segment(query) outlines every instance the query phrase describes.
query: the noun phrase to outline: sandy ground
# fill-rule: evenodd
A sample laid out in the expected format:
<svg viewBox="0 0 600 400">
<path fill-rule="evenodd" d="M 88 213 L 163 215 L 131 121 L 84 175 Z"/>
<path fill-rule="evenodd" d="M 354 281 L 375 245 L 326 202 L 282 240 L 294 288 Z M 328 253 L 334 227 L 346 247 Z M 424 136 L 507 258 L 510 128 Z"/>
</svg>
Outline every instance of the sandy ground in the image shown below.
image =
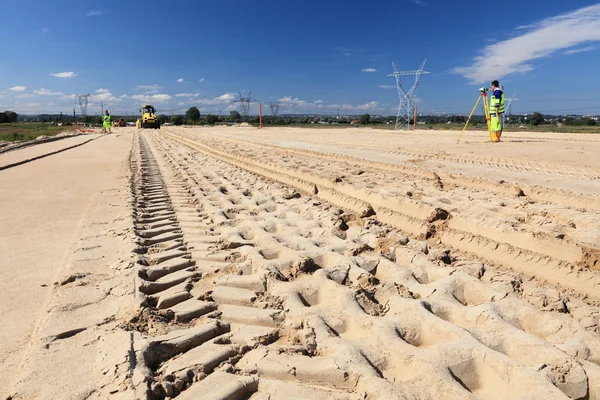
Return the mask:
<svg viewBox="0 0 600 400">
<path fill-rule="evenodd" d="M 569 134 L 518 132 L 505 132 L 502 144 L 490 143 L 486 133 L 466 131 L 458 143 L 459 131 L 421 131 L 398 133 L 367 128 L 331 129 L 269 128 L 261 130 L 237 127 L 238 132 L 225 128 L 208 129 L 211 134 L 242 138 L 273 145 L 334 153 L 393 163 L 406 163 L 423 167 L 431 170 L 497 179 L 513 180 L 523 184 L 535 184 L 595 194 L 600 193 L 600 160 L 597 156 L 600 151 L 600 134 Z M 572 177 L 580 178 L 574 183 Z M 241 135 L 240 129 L 246 129 Z"/>
<path fill-rule="evenodd" d="M 127 193 L 127 177 L 129 167 L 126 162 L 131 148 L 131 135 L 102 137 L 76 148 L 0 172 L 0 224 L 2 228 L 0 244 L 3 301 L 0 306 L 2 325 L 0 329 L 0 368 L 2 379 L 0 397 L 5 398 L 26 381 L 25 392 L 35 393 L 46 385 L 55 386 L 69 376 L 62 371 L 45 385 L 40 381 L 33 388 L 22 373 L 36 369 L 36 360 L 28 357 L 40 347 L 53 340 L 48 338 L 73 329 L 87 327 L 80 315 L 74 320 L 75 312 L 68 313 L 58 321 L 52 321 L 61 308 L 56 303 L 61 301 L 70 302 L 74 300 L 58 289 L 66 289 L 66 281 L 69 276 L 83 278 L 72 271 L 75 262 L 81 264 L 82 241 L 88 236 L 96 235 L 91 228 L 99 228 L 97 220 L 107 217 L 97 214 L 112 201 L 121 214 L 127 211 L 127 197 L 120 199 L 115 195 L 119 191 Z M 0 164 L 28 159 L 87 141 L 92 138 L 85 136 L 36 146 L 0 155 Z M 104 240 L 99 258 L 112 259 L 119 248 L 110 249 L 111 244 Z M 79 303 L 96 302 L 95 294 L 91 289 L 75 300 Z M 75 347 L 65 352 L 70 358 L 82 350 Z M 78 368 L 85 368 L 85 362 L 74 357 Z M 100 273 L 103 262 L 95 268 L 94 274 Z M 129 259 L 127 246 L 123 246 L 125 256 Z M 38 398 L 59 398 L 41 394 Z M 54 369 L 45 365 L 46 374 Z M 74 382 L 75 386 L 82 386 L 80 382 Z"/>
<path fill-rule="evenodd" d="M 18 398 L 217 399 L 504 399 L 600 399 L 600 297 L 598 163 L 599 138 L 593 135 L 506 134 L 504 143 L 490 145 L 482 134 L 469 133 L 456 145 L 457 133 L 423 132 L 401 134 L 365 129 L 340 130 L 164 127 L 159 131 L 127 128 L 66 151 L 0 172 L 1 224 L 10 228 L 2 239 L 5 308 L 8 324 L 1 332 L 3 393 Z"/>
</svg>

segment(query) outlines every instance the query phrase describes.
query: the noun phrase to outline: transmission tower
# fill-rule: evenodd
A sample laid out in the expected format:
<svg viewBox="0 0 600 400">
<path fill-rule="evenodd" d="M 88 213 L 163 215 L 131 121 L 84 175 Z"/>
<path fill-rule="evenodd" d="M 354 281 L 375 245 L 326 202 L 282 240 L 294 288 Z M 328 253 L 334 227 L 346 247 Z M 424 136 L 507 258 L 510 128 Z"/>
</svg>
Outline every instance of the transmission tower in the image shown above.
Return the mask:
<svg viewBox="0 0 600 400">
<path fill-rule="evenodd" d="M 247 97 L 243 97 L 242 93 L 240 92 L 239 91 L 240 99 L 233 101 L 239 103 L 240 112 L 242 119 L 243 122 L 246 122 L 248 118 L 249 111 L 251 103 L 256 101 L 257 100 L 251 98 L 251 92 L 250 90 Z"/>
<path fill-rule="evenodd" d="M 79 105 L 83 119 L 83 120 L 84 125 L 86 120 L 87 114 L 87 108 L 89 100 L 92 96 L 89 94 L 76 94 L 75 97 L 75 103 Z"/>
<path fill-rule="evenodd" d="M 506 103 L 505 112 L 502 117 L 502 125 L 506 127 L 507 119 L 509 124 L 510 123 L 512 115 L 512 102 L 516 100 L 518 101 L 519 100 L 515 98 L 516 96 L 516 92 Z"/>
<path fill-rule="evenodd" d="M 394 76 L 396 80 L 399 97 L 399 104 L 396 121 L 395 130 L 411 130 L 412 128 L 411 119 L 413 118 L 415 103 L 414 99 L 415 93 L 419 86 L 422 74 L 428 74 L 430 73 L 423 70 L 426 62 L 426 58 L 418 70 L 410 71 L 398 71 L 394 63 L 392 63 L 394 71 L 395 72 L 387 76 Z M 410 76 L 415 75 L 415 83 L 409 90 L 405 90 L 401 81 L 401 77 L 406 76 Z"/>
<path fill-rule="evenodd" d="M 271 113 L 272 117 L 277 117 L 279 112 L 280 106 L 281 106 L 280 102 L 277 102 L 277 104 L 273 104 L 272 102 L 269 102 L 269 106 L 271 110 Z"/>
</svg>

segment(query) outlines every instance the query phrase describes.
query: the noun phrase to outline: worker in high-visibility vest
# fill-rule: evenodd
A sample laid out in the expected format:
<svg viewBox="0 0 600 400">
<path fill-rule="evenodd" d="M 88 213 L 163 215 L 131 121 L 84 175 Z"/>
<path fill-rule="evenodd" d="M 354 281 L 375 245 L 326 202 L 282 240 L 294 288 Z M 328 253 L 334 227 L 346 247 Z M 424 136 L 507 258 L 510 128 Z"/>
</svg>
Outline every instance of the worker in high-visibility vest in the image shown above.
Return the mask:
<svg viewBox="0 0 600 400">
<path fill-rule="evenodd" d="M 489 112 L 491 121 L 490 122 L 490 140 L 493 142 L 499 142 L 501 137 L 503 128 L 502 125 L 501 118 L 505 111 L 504 100 L 504 93 L 497 80 L 491 81 L 491 92 Z"/>
<path fill-rule="evenodd" d="M 108 129 L 108 133 L 111 133 L 111 118 L 109 114 L 108 110 L 105 110 L 105 114 L 102 116 L 103 120 L 103 127 L 102 132 L 105 133 Z"/>
</svg>

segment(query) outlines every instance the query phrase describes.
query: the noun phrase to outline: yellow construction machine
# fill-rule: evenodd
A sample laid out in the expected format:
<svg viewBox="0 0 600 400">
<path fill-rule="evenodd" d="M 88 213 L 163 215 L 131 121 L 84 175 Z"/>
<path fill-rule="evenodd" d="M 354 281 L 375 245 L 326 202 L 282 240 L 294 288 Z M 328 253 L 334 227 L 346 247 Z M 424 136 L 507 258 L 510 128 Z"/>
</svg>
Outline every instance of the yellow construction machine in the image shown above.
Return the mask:
<svg viewBox="0 0 600 400">
<path fill-rule="evenodd" d="M 158 119 L 155 114 L 155 108 L 151 105 L 143 105 L 140 111 L 141 113 L 141 119 L 136 120 L 136 126 L 139 130 L 139 128 L 147 128 L 160 129 L 160 123 Z"/>
</svg>

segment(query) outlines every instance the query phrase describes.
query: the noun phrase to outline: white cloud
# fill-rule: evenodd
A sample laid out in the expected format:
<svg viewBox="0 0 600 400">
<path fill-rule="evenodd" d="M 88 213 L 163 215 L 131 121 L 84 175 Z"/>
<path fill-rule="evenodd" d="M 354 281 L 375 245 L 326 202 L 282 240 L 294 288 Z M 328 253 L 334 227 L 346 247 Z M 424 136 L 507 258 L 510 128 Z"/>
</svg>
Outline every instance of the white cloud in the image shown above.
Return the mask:
<svg viewBox="0 0 600 400">
<path fill-rule="evenodd" d="M 372 68 L 365 68 L 360 71 L 364 72 L 371 73 L 373 72 L 376 72 L 376 69 Z"/>
<path fill-rule="evenodd" d="M 104 14 L 104 12 L 102 11 L 92 10 L 94 11 L 88 11 L 90 12 L 86 13 L 86 17 L 98 16 Z"/>
<path fill-rule="evenodd" d="M 27 93 L 22 93 L 24 94 L 20 94 L 16 96 L 15 97 L 15 98 L 24 99 L 37 97 L 35 95 Z"/>
<path fill-rule="evenodd" d="M 370 110 L 379 107 L 379 103 L 375 101 L 372 101 L 363 105 L 357 106 L 357 109 L 362 110 Z"/>
<path fill-rule="evenodd" d="M 44 88 L 42 88 L 38 90 L 34 90 L 34 93 L 38 95 L 49 96 L 56 96 L 63 95 L 63 93 L 61 92 L 53 92 Z"/>
<path fill-rule="evenodd" d="M 158 93 L 158 89 L 159 90 L 163 88 L 159 85 L 155 84 L 153 85 L 139 85 L 134 89 L 137 90 L 142 90 L 155 93 Z"/>
<path fill-rule="evenodd" d="M 127 94 L 124 94 L 119 97 L 121 98 L 127 98 L 128 97 Z"/>
<path fill-rule="evenodd" d="M 336 104 L 324 105 L 323 108 L 328 109 L 338 109 L 342 110 L 346 112 L 363 112 L 368 111 L 373 112 L 380 108 L 384 106 L 384 105 L 374 101 L 358 106 L 348 104 Z"/>
<path fill-rule="evenodd" d="M 93 97 L 94 101 L 113 101 L 117 99 L 111 95 L 113 94 L 107 89 L 104 89 L 103 88 L 96 90 L 96 94 Z"/>
<path fill-rule="evenodd" d="M 144 103 L 165 103 L 171 100 L 172 98 L 170 95 L 166 94 L 154 94 L 152 95 L 135 95 L 131 96 L 132 99 L 140 101 Z"/>
<path fill-rule="evenodd" d="M 49 75 L 58 78 L 71 78 L 76 76 L 78 75 L 74 72 L 62 72 L 58 73 L 52 73 Z"/>
<path fill-rule="evenodd" d="M 179 80 L 178 78 L 176 82 L 181 83 L 184 81 L 183 78 L 179 78 Z"/>
<path fill-rule="evenodd" d="M 386 89 L 396 89 L 396 86 L 392 85 L 385 85 L 381 84 L 383 85 L 378 85 L 379 88 Z"/>
<path fill-rule="evenodd" d="M 474 58 L 472 65 L 454 68 L 453 72 L 462 75 L 475 83 L 479 83 L 493 79 L 499 79 L 512 73 L 523 73 L 533 70 L 534 66 L 530 62 L 537 59 L 549 56 L 560 50 L 572 48 L 581 44 L 600 40 L 600 3 L 571 12 L 542 20 L 532 25 L 517 28 L 517 33 L 524 29 L 526 32 L 516 37 L 485 46 L 481 51 L 479 56 Z"/>
<path fill-rule="evenodd" d="M 198 97 L 199 95 L 199 93 L 179 93 L 174 96 L 178 97 Z"/>
<path fill-rule="evenodd" d="M 564 52 L 563 54 L 566 55 L 570 55 L 579 53 L 584 52 L 591 51 L 596 49 L 596 46 L 587 46 L 587 47 L 576 49 L 569 50 Z"/>
<path fill-rule="evenodd" d="M 371 102 L 357 106 L 349 104 L 323 104 L 323 100 L 319 100 L 312 102 L 289 96 L 285 96 L 277 100 L 280 102 L 281 106 L 293 113 L 293 112 L 308 113 L 313 112 L 316 110 L 336 110 L 338 109 L 350 112 L 357 112 L 371 111 L 382 106 L 377 102 Z"/>
<path fill-rule="evenodd" d="M 315 102 L 311 102 L 297 98 L 293 98 L 292 96 L 284 96 L 278 100 L 284 107 L 290 110 L 301 111 L 306 111 L 313 110 L 317 107 Z"/>
<path fill-rule="evenodd" d="M 218 100 L 222 102 L 229 102 L 235 99 L 236 97 L 234 94 L 230 93 L 226 93 L 216 98 L 216 100 Z"/>
<path fill-rule="evenodd" d="M 195 100 L 195 103 L 197 103 L 200 105 L 208 106 L 213 105 L 219 105 L 228 104 L 232 102 L 236 97 L 233 93 L 226 93 L 222 95 L 212 99 L 203 99 Z"/>
<path fill-rule="evenodd" d="M 426 3 L 420 0 L 408 0 L 415 4 L 422 6 L 426 5 Z"/>
<path fill-rule="evenodd" d="M 15 86 L 7 90 L 19 92 L 21 91 L 25 91 L 26 89 L 26 87 L 24 86 Z"/>
<path fill-rule="evenodd" d="M 200 82 L 204 82 L 205 78 L 202 78 L 198 81 Z"/>
<path fill-rule="evenodd" d="M 42 29 L 42 33 L 46 34 L 46 33 L 50 32 L 50 29 L 46 27 Z"/>
</svg>

